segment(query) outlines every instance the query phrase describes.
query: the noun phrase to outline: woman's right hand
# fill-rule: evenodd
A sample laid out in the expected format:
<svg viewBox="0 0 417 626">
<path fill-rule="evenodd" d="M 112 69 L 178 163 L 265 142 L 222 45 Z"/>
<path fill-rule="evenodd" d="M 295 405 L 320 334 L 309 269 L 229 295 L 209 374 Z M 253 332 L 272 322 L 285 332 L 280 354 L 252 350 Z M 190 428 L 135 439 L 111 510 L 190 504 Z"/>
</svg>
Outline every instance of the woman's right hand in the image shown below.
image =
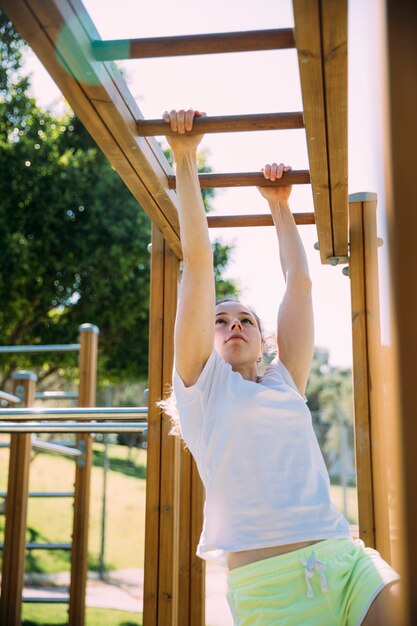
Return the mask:
<svg viewBox="0 0 417 626">
<path fill-rule="evenodd" d="M 193 126 L 194 117 L 199 117 L 207 115 L 189 108 L 187 111 L 183 110 L 178 111 L 174 110 L 164 112 L 163 117 L 164 121 L 171 126 L 171 130 L 176 134 L 166 136 L 168 143 L 172 150 L 175 156 L 181 153 L 195 153 L 199 144 L 204 136 L 203 134 L 193 135 L 187 134 L 187 131 L 191 131 Z"/>
</svg>

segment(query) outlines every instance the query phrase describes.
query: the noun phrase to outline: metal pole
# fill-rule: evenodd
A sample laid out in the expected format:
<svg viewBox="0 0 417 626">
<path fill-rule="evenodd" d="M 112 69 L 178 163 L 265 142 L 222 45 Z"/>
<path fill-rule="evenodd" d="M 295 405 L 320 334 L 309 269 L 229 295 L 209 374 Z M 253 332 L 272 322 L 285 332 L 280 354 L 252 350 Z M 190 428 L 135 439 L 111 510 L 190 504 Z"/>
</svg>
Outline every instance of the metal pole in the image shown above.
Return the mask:
<svg viewBox="0 0 417 626">
<path fill-rule="evenodd" d="M 103 436 L 104 449 L 103 460 L 103 484 L 102 501 L 101 524 L 101 537 L 99 561 L 99 576 L 101 580 L 106 580 L 105 552 L 105 544 L 106 522 L 106 511 L 107 489 L 107 475 L 109 467 L 108 450 L 108 439 L 106 433 Z"/>
</svg>

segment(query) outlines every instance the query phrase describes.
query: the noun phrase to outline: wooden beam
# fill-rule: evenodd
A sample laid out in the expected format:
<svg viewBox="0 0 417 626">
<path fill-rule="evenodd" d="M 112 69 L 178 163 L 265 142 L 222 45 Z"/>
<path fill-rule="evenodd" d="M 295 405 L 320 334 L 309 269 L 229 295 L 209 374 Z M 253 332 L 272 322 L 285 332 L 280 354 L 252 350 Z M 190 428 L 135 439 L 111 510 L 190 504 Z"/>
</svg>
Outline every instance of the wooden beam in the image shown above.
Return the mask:
<svg viewBox="0 0 417 626">
<path fill-rule="evenodd" d="M 417 80 L 417 6 L 414 0 L 386 0 L 384 7 L 386 11 L 386 34 L 380 36 L 386 47 L 386 98 L 387 124 L 383 139 L 385 165 L 386 205 L 389 252 L 390 298 L 391 303 L 389 315 L 391 326 L 388 349 L 391 355 L 392 373 L 389 389 L 394 411 L 386 418 L 390 421 L 392 470 L 390 477 L 394 499 L 391 503 L 391 509 L 398 531 L 398 542 L 396 546 L 396 560 L 401 574 L 405 611 L 405 619 L 398 618 L 398 626 L 417 624 L 417 456 L 416 452 L 417 430 L 417 405 L 415 363 L 417 351 L 417 278 L 416 271 L 417 212 L 415 208 L 415 148 L 417 140 Z"/>
<path fill-rule="evenodd" d="M 162 231 L 171 248 L 180 259 L 182 254 L 180 244 L 176 194 L 168 189 L 167 176 L 173 173 L 161 149 L 153 138 L 144 139 L 137 136 L 137 121 L 143 117 L 120 72 L 113 63 L 98 63 L 93 56 L 92 43 L 100 36 L 80 0 L 1 0 L 0 5 L 42 62 L 83 124 L 115 168 L 141 206 Z"/>
<path fill-rule="evenodd" d="M 388 470 L 390 463 L 387 451 L 387 444 L 389 433 L 385 412 L 385 403 L 381 389 L 383 389 L 382 355 L 381 344 L 380 303 L 378 256 L 377 217 L 377 194 L 364 193 L 349 195 L 349 200 L 356 199 L 361 217 L 363 233 L 363 242 L 364 276 L 366 305 L 365 309 L 367 333 L 367 346 L 369 381 L 370 432 L 372 460 L 372 485 L 375 531 L 375 547 L 387 562 L 392 563 L 391 544 L 391 536 L 389 514 L 389 483 Z"/>
<path fill-rule="evenodd" d="M 335 256 L 346 256 L 348 252 L 347 240 L 348 236 L 348 89 L 347 25 L 348 21 L 347 10 L 347 0 L 321 0 L 321 15 L 323 68 L 324 72 L 324 93 L 329 173 L 333 242 Z"/>
<path fill-rule="evenodd" d="M 211 215 L 207 216 L 207 220 L 209 228 L 244 227 L 269 226 L 274 226 L 271 214 L 254 214 L 252 215 L 233 215 L 221 216 Z M 294 219 L 297 225 L 310 225 L 315 223 L 315 218 L 314 213 L 293 213 Z"/>
<path fill-rule="evenodd" d="M 286 173 L 281 179 L 274 181 L 266 180 L 261 172 L 226 173 L 213 173 L 199 174 L 200 188 L 206 188 L 235 187 L 248 186 L 257 186 L 270 187 L 299 184 L 308 184 L 310 181 L 310 176 L 308 170 L 300 170 Z M 176 176 L 168 176 L 168 186 L 172 189 L 176 188 Z"/>
<path fill-rule="evenodd" d="M 178 626 L 179 582 L 179 539 L 180 473 L 180 447 L 181 443 L 178 437 L 174 437 L 169 434 L 172 428 L 170 417 L 162 412 L 161 437 L 160 503 L 159 546 L 158 624 Z M 179 265 L 178 260 L 164 241 L 163 320 L 162 387 L 160 391 L 161 399 L 172 384 L 172 375 L 174 356 L 174 330 L 177 302 L 177 291 L 179 276 Z"/>
<path fill-rule="evenodd" d="M 82 461 L 77 461 L 75 474 L 73 526 L 72 537 L 69 617 L 69 626 L 82 626 L 85 622 L 85 609 L 88 562 L 88 546 L 89 512 L 91 484 L 92 450 L 92 439 L 90 434 L 77 434 L 77 447 L 83 450 L 84 454 Z M 84 324 L 79 327 L 80 337 L 79 370 L 79 382 L 78 405 L 84 407 L 94 407 L 96 403 L 96 384 L 98 337 L 99 331 L 97 327 L 91 324 Z"/>
<path fill-rule="evenodd" d="M 160 549 L 159 543 L 160 525 L 160 491 L 161 469 L 161 438 L 162 424 L 161 411 L 157 404 L 161 397 L 163 385 L 162 378 L 163 343 L 163 301 L 164 269 L 164 242 L 162 234 L 153 223 L 152 228 L 151 278 L 149 329 L 149 395 L 148 404 L 147 465 L 146 502 L 145 529 L 144 593 L 144 621 L 149 626 L 158 626 L 159 567 Z"/>
<path fill-rule="evenodd" d="M 10 448 L 8 482 L 6 505 L 5 525 L 0 603 L 0 623 L 10 626 L 20 626 L 26 555 L 26 540 L 30 458 L 32 447 L 30 434 L 15 434 L 10 436 Z M 37 376 L 31 372 L 16 372 L 13 377 L 13 383 L 14 393 L 19 386 L 23 391 L 24 405 L 29 408 L 34 404 Z"/>
<path fill-rule="evenodd" d="M 375 547 L 375 532 L 372 463 L 371 442 L 370 436 L 371 430 L 370 390 L 367 317 L 365 273 L 364 238 L 362 216 L 362 202 L 351 202 L 349 207 L 350 211 L 350 255 L 349 270 L 351 289 L 351 299 L 353 362 L 354 418 L 355 448 L 358 503 L 359 529 L 359 535 L 368 547 Z"/>
<path fill-rule="evenodd" d="M 386 399 L 381 391 L 384 387 L 384 374 L 382 370 L 383 354 L 381 343 L 377 223 L 376 214 L 376 194 L 364 193 L 349 195 L 350 229 L 350 267 L 352 304 L 354 371 L 355 428 L 357 480 L 360 525 L 360 535 L 367 544 L 375 547 L 388 562 L 392 563 L 392 530 L 390 526 L 389 508 L 390 494 L 389 484 L 390 458 L 388 452 L 389 432 Z"/>
<path fill-rule="evenodd" d="M 187 131 L 184 135 L 193 135 L 197 134 L 238 132 L 292 129 L 297 129 L 304 128 L 303 116 L 303 112 L 292 112 L 288 113 L 276 113 L 260 114 L 242 115 L 195 117 L 192 131 Z M 138 133 L 140 136 L 177 135 L 171 129 L 169 125 L 162 119 L 153 119 L 151 120 L 139 120 L 137 123 Z"/>
<path fill-rule="evenodd" d="M 160 57 L 209 54 L 293 48 L 294 44 L 293 30 L 289 28 L 252 31 L 216 33 L 167 37 L 129 39 L 121 40 L 109 40 L 105 41 L 97 39 L 93 43 L 93 53 L 96 60 L 103 61 Z"/>
<path fill-rule="evenodd" d="M 347 17 L 346 0 L 335 2 L 331 0 L 293 0 L 295 27 L 294 33 L 298 55 L 303 101 L 304 117 L 312 188 L 321 258 L 323 263 L 327 263 L 328 258 L 334 256 L 347 256 L 347 48 Z"/>
</svg>

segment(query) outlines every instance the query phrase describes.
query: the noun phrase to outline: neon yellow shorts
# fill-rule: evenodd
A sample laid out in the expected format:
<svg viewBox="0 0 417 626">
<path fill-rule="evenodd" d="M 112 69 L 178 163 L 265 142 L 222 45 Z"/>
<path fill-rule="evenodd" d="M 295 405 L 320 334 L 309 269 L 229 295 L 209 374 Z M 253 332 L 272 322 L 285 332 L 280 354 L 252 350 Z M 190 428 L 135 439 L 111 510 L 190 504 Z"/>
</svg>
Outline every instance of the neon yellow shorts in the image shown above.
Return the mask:
<svg viewBox="0 0 417 626">
<path fill-rule="evenodd" d="M 362 622 L 373 600 L 384 586 L 399 579 L 399 575 L 385 562 L 377 551 L 366 547 L 361 539 L 339 538 L 320 541 L 313 545 L 237 568 L 228 572 L 228 588 L 227 597 L 234 620 L 234 626 L 357 626 Z"/>
</svg>

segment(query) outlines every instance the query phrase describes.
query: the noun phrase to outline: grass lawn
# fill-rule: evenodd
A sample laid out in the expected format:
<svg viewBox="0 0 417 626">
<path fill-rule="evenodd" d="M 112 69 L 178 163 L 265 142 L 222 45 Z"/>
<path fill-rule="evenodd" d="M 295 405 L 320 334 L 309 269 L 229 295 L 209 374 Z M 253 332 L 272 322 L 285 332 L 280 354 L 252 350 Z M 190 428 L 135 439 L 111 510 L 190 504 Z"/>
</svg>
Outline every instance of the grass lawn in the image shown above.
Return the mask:
<svg viewBox="0 0 417 626">
<path fill-rule="evenodd" d="M 68 622 L 68 605 L 28 605 L 23 605 L 22 618 L 22 626 L 65 626 Z M 87 608 L 86 613 L 86 626 L 142 626 L 142 615 L 138 613 L 134 613 L 109 609 Z"/>
<path fill-rule="evenodd" d="M 107 566 L 112 569 L 143 568 L 144 554 L 144 538 L 146 450 L 133 449 L 131 463 L 127 459 L 128 450 L 125 446 L 109 445 L 110 469 L 107 480 L 107 510 L 105 558 Z M 69 498 L 30 498 L 28 510 L 28 541 L 48 542 L 70 542 L 71 533 L 73 500 Z M 30 471 L 30 491 L 73 491 L 75 463 L 72 459 L 49 453 L 41 453 L 32 461 Z M 89 568 L 96 569 L 100 546 L 101 509 L 103 478 L 102 462 L 103 444 L 94 443 L 94 466 L 92 472 L 92 486 L 91 490 Z M 29 552 L 25 571 L 52 572 L 65 571 L 69 569 L 69 552 L 39 550 Z M 7 475 L 8 453 L 7 449 L 0 449 L 0 490 L 5 491 L 7 487 Z M 0 541 L 3 541 L 4 523 L 4 515 L 0 515 Z"/>
</svg>

